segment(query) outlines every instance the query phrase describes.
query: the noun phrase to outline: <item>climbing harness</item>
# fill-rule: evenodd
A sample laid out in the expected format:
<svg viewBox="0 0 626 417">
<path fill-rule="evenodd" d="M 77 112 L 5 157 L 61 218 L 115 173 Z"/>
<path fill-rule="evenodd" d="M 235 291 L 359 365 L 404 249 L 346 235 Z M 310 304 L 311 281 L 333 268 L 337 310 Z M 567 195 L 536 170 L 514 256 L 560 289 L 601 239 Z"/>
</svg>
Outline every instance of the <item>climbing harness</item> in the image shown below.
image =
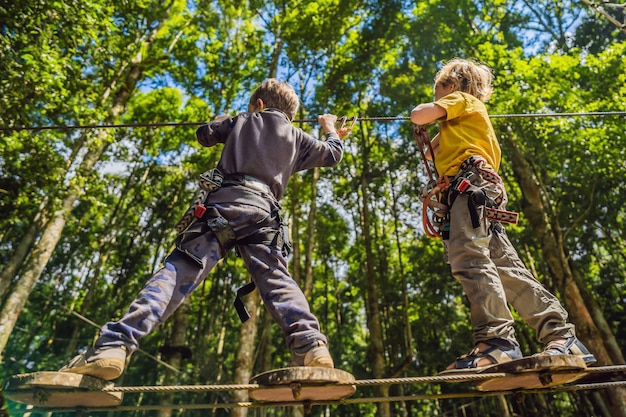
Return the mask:
<svg viewBox="0 0 626 417">
<path fill-rule="evenodd" d="M 445 226 L 445 221 L 448 216 L 448 206 L 441 202 L 443 193 L 450 187 L 449 177 L 443 176 L 438 179 L 429 181 L 420 192 L 420 199 L 423 203 L 422 212 L 422 221 L 426 235 L 431 238 L 441 237 L 441 231 Z M 429 208 L 432 212 L 432 218 L 429 218 L 428 213 Z"/>
<path fill-rule="evenodd" d="M 428 183 L 422 188 L 419 199 L 423 202 L 422 211 L 422 221 L 426 235 L 432 238 L 437 237 L 446 240 L 449 236 L 449 209 L 460 194 L 468 194 L 468 205 L 473 227 L 480 227 L 480 207 L 484 208 L 484 216 L 492 221 L 513 224 L 517 223 L 520 214 L 503 209 L 507 202 L 503 181 L 495 171 L 484 167 L 486 160 L 478 156 L 472 156 L 462 163 L 459 172 L 455 177 L 443 176 L 438 176 L 434 163 L 434 154 L 432 145 L 425 127 L 416 126 L 413 133 L 429 177 Z M 472 179 L 479 178 L 494 185 L 501 191 L 496 199 L 490 199 L 482 189 L 472 184 Z M 429 217 L 428 209 L 432 211 L 432 218 Z M 426 157 L 431 154 L 431 161 Z"/>
<path fill-rule="evenodd" d="M 282 251 L 283 256 L 288 256 L 292 250 L 292 246 L 289 239 L 289 234 L 288 225 L 280 214 L 280 207 L 259 223 L 248 227 L 238 233 L 244 236 L 249 233 L 248 230 L 255 232 L 248 236 L 240 239 L 236 238 L 234 244 L 261 244 L 272 247 L 275 247 Z M 237 290 L 234 302 L 234 306 L 239 317 L 242 323 L 246 322 L 251 317 L 240 297 L 242 297 L 252 292 L 256 287 L 255 282 L 249 282 Z"/>
<path fill-rule="evenodd" d="M 286 258 L 291 252 L 292 246 L 289 240 L 289 234 L 288 225 L 280 214 L 281 206 L 275 198 L 269 185 L 254 177 L 243 174 L 223 174 L 216 168 L 200 174 L 199 183 L 200 187 L 192 203 L 176 226 L 179 236 L 176 242 L 177 249 L 184 253 L 200 265 L 202 260 L 183 248 L 183 243 L 189 240 L 187 234 L 203 233 L 201 228 L 195 231 L 195 227 L 189 228 L 193 224 L 204 223 L 213 233 L 225 254 L 234 247 L 238 255 L 237 244 L 261 244 L 277 248 Z M 274 209 L 262 220 L 236 231 L 231 226 L 226 218 L 222 216 L 218 209 L 210 204 L 205 205 L 209 194 L 225 187 L 243 187 L 262 194 L 273 202 Z M 240 297 L 247 295 L 257 287 L 251 282 L 237 290 L 234 306 L 242 322 L 248 320 L 250 316 Z"/>
<path fill-rule="evenodd" d="M 485 217 L 492 221 L 513 224 L 517 224 L 519 215 L 518 213 L 503 209 L 508 202 L 502 179 L 495 171 L 484 167 L 486 160 L 478 156 L 472 156 L 462 163 L 459 172 L 454 178 L 449 190 L 449 201 L 448 206 L 452 206 L 456 197 L 461 194 L 465 194 L 469 195 L 468 204 L 473 227 L 478 227 L 480 223 L 479 207 L 484 207 Z M 472 180 L 476 177 L 480 177 L 480 179 L 496 186 L 499 190 L 499 195 L 494 199 L 489 198 L 482 189 L 473 185 Z"/>
<path fill-rule="evenodd" d="M 248 175 L 238 174 L 226 174 L 223 181 L 222 186 L 240 186 L 249 188 L 259 192 L 271 195 L 273 199 L 273 194 L 269 185 L 258 179 L 254 177 Z"/>
</svg>

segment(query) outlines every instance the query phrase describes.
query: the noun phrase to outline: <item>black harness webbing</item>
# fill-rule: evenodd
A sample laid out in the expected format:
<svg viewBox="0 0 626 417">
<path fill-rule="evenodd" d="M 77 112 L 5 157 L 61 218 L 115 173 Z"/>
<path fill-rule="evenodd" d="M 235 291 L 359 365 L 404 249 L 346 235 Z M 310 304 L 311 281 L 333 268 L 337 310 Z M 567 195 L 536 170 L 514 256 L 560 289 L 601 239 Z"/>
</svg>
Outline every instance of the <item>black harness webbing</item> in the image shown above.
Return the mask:
<svg viewBox="0 0 626 417">
<path fill-rule="evenodd" d="M 240 244 L 261 244 L 278 248 L 286 257 L 291 251 L 292 247 L 288 237 L 288 227 L 277 209 L 260 222 L 242 229 L 236 233 L 231 227 L 227 219 L 223 217 L 215 207 L 208 206 L 202 218 L 206 221 L 208 226 L 215 235 L 223 250 L 226 252 Z M 250 282 L 237 290 L 234 302 L 234 306 L 242 323 L 248 320 L 250 316 L 241 298 L 250 293 L 256 288 L 254 282 Z M 247 237 L 242 238 L 238 238 L 237 234 Z M 278 223 L 278 228 L 274 225 L 277 219 Z M 246 236 L 249 233 L 253 234 Z"/>
<path fill-rule="evenodd" d="M 274 227 L 265 226 L 259 228 L 257 232 L 245 238 L 238 240 L 236 244 L 262 244 L 268 246 L 272 246 L 280 249 L 286 257 L 291 252 L 292 246 L 288 238 L 288 227 L 283 221 L 279 213 L 275 211 L 275 214 L 278 218 L 280 228 L 278 230 Z M 234 302 L 234 306 L 242 323 L 248 320 L 250 316 L 241 298 L 250 293 L 256 288 L 254 282 L 250 282 L 237 290 Z M 264 222 L 275 218 L 271 215 Z"/>
<path fill-rule="evenodd" d="M 496 173 L 488 169 L 481 168 L 484 163 L 484 159 L 477 157 L 470 157 L 461 165 L 461 173 L 450 185 L 448 191 L 448 205 L 451 206 L 458 195 L 463 194 L 468 195 L 468 206 L 473 228 L 479 227 L 481 222 L 481 216 L 480 209 L 483 208 L 485 217 L 493 221 L 514 224 L 518 223 L 519 213 L 508 211 L 500 207 L 506 204 L 506 194 L 500 178 Z M 502 191 L 502 195 L 495 201 L 488 197 L 483 190 L 476 186 L 472 185 L 471 179 L 476 173 L 471 170 L 476 169 L 481 177 L 485 180 L 499 186 Z"/>
<path fill-rule="evenodd" d="M 250 282 L 237 290 L 236 295 L 234 302 L 234 306 L 240 319 L 242 323 L 246 322 L 250 317 L 249 313 L 244 304 L 240 297 L 242 297 L 249 294 L 255 290 L 256 286 L 254 282 Z"/>
<path fill-rule="evenodd" d="M 194 217 L 200 221 L 204 221 L 215 236 L 225 254 L 226 253 L 241 244 L 259 244 L 279 248 L 285 257 L 291 252 L 292 248 L 289 238 L 288 227 L 280 214 L 280 206 L 275 199 L 270 187 L 262 181 L 252 176 L 240 174 L 222 174 L 217 168 L 201 174 L 199 183 L 201 187 L 192 204 L 176 227 L 178 233 L 183 233 L 192 222 Z M 245 187 L 267 195 L 275 202 L 277 208 L 264 219 L 235 233 L 227 219 L 223 217 L 215 207 L 205 204 L 208 194 L 222 187 L 231 187 L 233 186 Z M 256 288 L 254 283 L 250 282 L 237 290 L 234 306 L 242 322 L 247 321 L 250 317 L 240 297 L 247 295 Z M 200 260 L 187 251 L 182 250 L 195 261 L 201 265 Z"/>
</svg>

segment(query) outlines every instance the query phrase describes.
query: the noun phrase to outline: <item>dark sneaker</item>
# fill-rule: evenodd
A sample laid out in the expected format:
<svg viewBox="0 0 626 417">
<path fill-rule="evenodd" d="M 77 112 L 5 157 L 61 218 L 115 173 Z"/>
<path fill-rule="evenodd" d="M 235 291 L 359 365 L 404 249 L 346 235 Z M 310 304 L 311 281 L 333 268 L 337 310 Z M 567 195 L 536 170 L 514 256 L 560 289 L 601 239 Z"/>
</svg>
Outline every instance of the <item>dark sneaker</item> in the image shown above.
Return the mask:
<svg viewBox="0 0 626 417">
<path fill-rule="evenodd" d="M 575 337 L 570 337 L 566 339 L 557 339 L 549 342 L 544 349 L 539 355 L 574 355 L 583 359 L 587 366 L 596 362 L 595 356 L 586 348 L 582 342 Z"/>
<path fill-rule="evenodd" d="M 326 344 L 322 340 L 318 340 L 308 345 L 297 349 L 291 349 L 292 359 L 291 365 L 294 366 L 321 367 L 334 368 L 334 363 Z"/>
<path fill-rule="evenodd" d="M 80 354 L 75 357 L 66 365 L 59 369 L 60 372 L 67 372 L 87 375 L 106 380 L 112 380 L 118 378 L 124 372 L 127 355 L 127 349 L 125 345 L 114 347 L 103 347 L 96 349 L 90 348 L 84 353 Z"/>
<path fill-rule="evenodd" d="M 443 375 L 449 373 L 469 373 L 481 371 L 491 366 L 505 363 L 522 358 L 523 356 L 517 344 L 507 340 L 498 338 L 494 338 L 476 344 L 474 348 L 466 354 L 459 357 L 445 370 L 438 374 Z M 480 361 L 489 363 L 485 365 L 479 365 Z M 478 347 L 482 346 L 482 350 Z"/>
</svg>

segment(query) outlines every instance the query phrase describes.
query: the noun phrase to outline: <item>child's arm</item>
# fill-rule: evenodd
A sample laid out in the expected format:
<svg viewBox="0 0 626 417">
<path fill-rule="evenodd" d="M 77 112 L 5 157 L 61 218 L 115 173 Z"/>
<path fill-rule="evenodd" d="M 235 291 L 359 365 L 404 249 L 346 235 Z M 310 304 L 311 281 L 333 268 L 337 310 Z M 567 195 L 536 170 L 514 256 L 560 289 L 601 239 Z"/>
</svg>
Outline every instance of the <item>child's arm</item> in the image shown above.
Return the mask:
<svg viewBox="0 0 626 417">
<path fill-rule="evenodd" d="M 325 140 L 319 140 L 315 137 L 297 128 L 299 134 L 298 157 L 294 168 L 294 172 L 308 169 L 316 167 L 329 167 L 334 166 L 341 161 L 343 152 L 342 133 L 348 134 L 336 129 L 337 116 L 330 114 L 323 114 L 318 116 L 318 121 L 325 134 Z"/>
<path fill-rule="evenodd" d="M 411 121 L 418 125 L 424 125 L 433 123 L 438 120 L 446 117 L 447 113 L 444 108 L 434 103 L 424 103 L 415 107 L 411 112 Z"/>
<path fill-rule="evenodd" d="M 230 116 L 222 115 L 223 116 L 218 116 L 212 121 L 199 127 L 196 131 L 196 137 L 198 141 L 202 146 L 209 147 L 216 145 L 218 143 L 224 143 L 225 140 L 231 128 L 231 123 L 221 123 L 232 120 Z"/>
</svg>

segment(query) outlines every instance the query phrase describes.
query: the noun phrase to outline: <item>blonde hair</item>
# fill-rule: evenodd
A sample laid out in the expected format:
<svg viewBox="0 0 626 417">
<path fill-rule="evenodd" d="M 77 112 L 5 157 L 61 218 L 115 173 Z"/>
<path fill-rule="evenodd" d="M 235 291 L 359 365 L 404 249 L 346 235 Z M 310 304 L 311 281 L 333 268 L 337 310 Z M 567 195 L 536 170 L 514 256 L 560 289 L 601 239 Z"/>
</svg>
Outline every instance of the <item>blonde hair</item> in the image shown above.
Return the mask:
<svg viewBox="0 0 626 417">
<path fill-rule="evenodd" d="M 294 89 L 286 82 L 282 82 L 271 77 L 259 85 L 252 94 L 249 104 L 254 106 L 258 98 L 262 100 L 266 107 L 278 109 L 286 113 L 290 120 L 294 120 L 299 104 L 299 99 Z"/>
<path fill-rule="evenodd" d="M 435 86 L 440 85 L 447 86 L 452 85 L 457 90 L 472 95 L 485 103 L 491 96 L 493 91 L 492 80 L 493 82 L 493 74 L 490 67 L 472 60 L 456 58 L 447 62 L 437 73 L 435 77 Z"/>
</svg>

